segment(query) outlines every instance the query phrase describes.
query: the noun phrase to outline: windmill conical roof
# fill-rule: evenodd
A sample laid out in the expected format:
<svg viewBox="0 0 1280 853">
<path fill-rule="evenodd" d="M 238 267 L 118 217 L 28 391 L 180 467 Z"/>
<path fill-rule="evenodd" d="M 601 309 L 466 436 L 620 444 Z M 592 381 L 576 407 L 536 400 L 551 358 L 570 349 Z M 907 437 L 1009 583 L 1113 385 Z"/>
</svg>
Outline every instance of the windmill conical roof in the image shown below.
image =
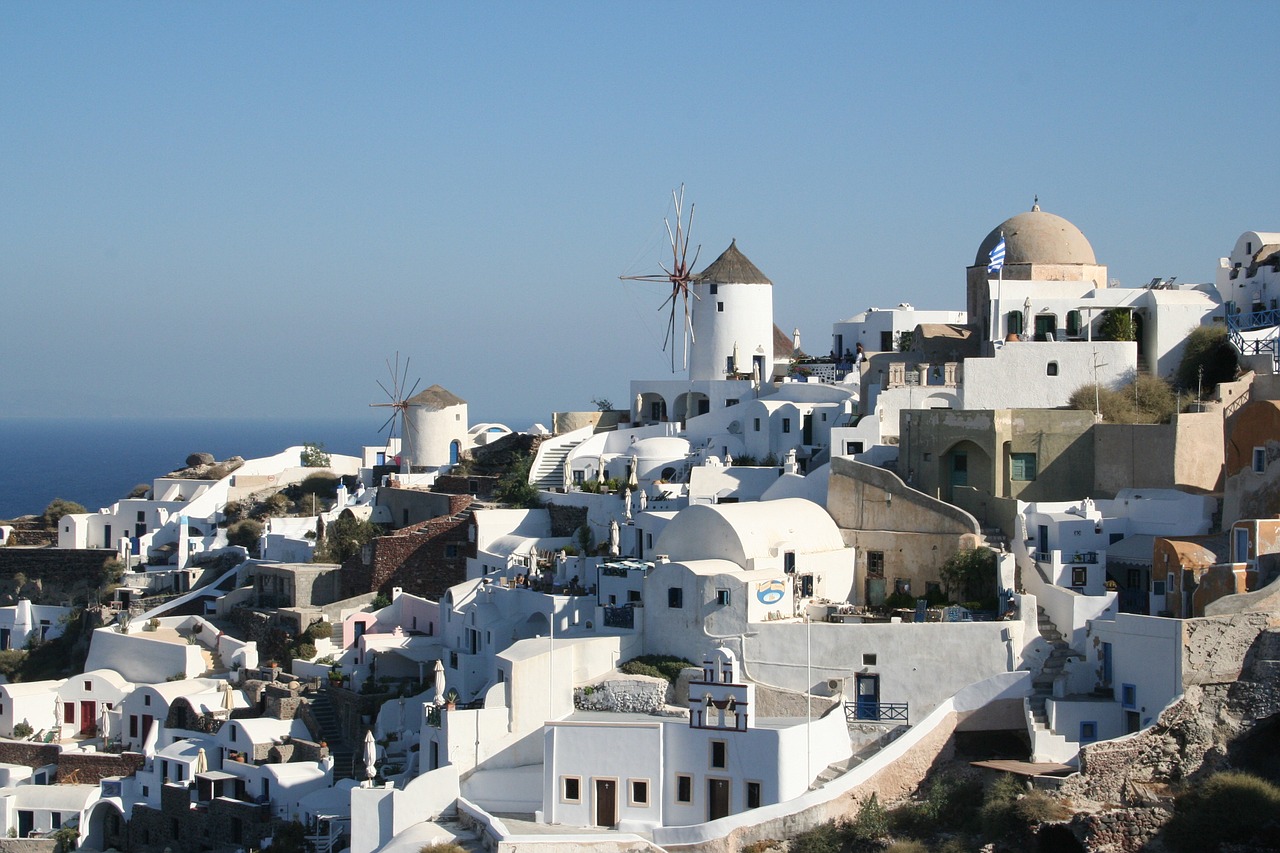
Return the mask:
<svg viewBox="0 0 1280 853">
<path fill-rule="evenodd" d="M 431 410 L 440 410 L 457 405 L 465 405 L 466 401 L 458 397 L 438 384 L 434 384 L 406 401 L 407 404 Z"/>
<path fill-rule="evenodd" d="M 736 246 L 736 239 L 730 245 L 719 257 L 696 276 L 696 280 L 728 284 L 773 284 Z"/>
</svg>

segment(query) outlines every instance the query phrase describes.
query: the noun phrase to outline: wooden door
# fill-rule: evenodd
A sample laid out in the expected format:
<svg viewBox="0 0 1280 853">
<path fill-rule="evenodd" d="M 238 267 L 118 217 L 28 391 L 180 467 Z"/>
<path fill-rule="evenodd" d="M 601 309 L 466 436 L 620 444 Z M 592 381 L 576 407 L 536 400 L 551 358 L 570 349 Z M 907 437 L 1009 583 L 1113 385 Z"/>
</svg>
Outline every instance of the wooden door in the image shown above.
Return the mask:
<svg viewBox="0 0 1280 853">
<path fill-rule="evenodd" d="M 617 822 L 617 781 L 609 779 L 596 779 L 595 784 L 595 825 L 605 827 L 613 827 Z"/>
<path fill-rule="evenodd" d="M 79 733 L 91 735 L 96 731 L 97 722 L 96 702 L 90 700 L 80 701 L 80 722 Z"/>
<path fill-rule="evenodd" d="M 708 820 L 715 820 L 729 815 L 730 795 L 730 782 L 726 779 L 710 778 L 708 782 Z"/>
</svg>

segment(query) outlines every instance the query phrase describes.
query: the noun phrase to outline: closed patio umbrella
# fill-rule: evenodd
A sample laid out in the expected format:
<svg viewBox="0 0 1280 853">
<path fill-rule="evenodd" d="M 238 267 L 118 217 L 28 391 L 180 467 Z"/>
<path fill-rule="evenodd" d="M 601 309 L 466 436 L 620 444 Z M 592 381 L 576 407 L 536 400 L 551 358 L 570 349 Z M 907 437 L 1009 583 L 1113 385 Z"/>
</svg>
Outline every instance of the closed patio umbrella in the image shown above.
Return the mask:
<svg viewBox="0 0 1280 853">
<path fill-rule="evenodd" d="M 363 745 L 364 773 L 366 781 L 361 787 L 372 787 L 372 780 L 376 775 L 377 747 L 371 730 L 367 730 L 365 736 Z"/>
</svg>

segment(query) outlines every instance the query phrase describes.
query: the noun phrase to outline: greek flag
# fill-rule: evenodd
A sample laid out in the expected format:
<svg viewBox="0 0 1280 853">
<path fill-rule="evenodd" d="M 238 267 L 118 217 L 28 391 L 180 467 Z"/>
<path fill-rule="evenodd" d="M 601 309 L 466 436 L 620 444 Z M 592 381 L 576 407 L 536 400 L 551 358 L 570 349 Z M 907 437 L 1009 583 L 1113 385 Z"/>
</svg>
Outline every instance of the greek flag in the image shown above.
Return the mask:
<svg viewBox="0 0 1280 853">
<path fill-rule="evenodd" d="M 1002 234 L 1000 240 L 991 251 L 989 257 L 989 264 L 987 268 L 988 273 L 996 273 L 1001 271 L 1004 264 L 1006 244 Z"/>
</svg>

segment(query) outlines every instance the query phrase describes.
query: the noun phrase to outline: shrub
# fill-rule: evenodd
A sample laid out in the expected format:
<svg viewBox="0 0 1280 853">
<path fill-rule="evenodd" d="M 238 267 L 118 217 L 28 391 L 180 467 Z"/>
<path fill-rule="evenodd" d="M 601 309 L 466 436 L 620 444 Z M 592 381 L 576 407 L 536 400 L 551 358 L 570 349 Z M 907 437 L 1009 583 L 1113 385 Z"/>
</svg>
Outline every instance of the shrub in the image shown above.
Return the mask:
<svg viewBox="0 0 1280 853">
<path fill-rule="evenodd" d="M 798 835 L 790 840 L 789 853 L 842 853 L 845 841 L 845 833 L 841 825 L 835 822 L 828 822 Z"/>
<path fill-rule="evenodd" d="M 1126 308 L 1118 308 L 1104 311 L 1099 327 L 1099 339 L 1109 341 L 1136 341 L 1136 328 L 1131 311 Z"/>
<path fill-rule="evenodd" d="M 619 668 L 623 673 L 646 675 L 663 678 L 669 682 L 675 683 L 683 669 L 694 666 L 694 664 L 682 658 L 662 655 L 643 655 L 623 663 Z"/>
<path fill-rule="evenodd" d="M 244 547 L 251 552 L 255 552 L 265 528 L 263 524 L 255 519 L 241 519 L 227 528 L 227 539 L 230 544 Z"/>
<path fill-rule="evenodd" d="M 848 827 L 849 833 L 855 842 L 870 842 L 879 840 L 888 834 L 890 822 L 888 811 L 879 803 L 877 795 L 873 792 L 870 797 L 860 805 L 854 821 Z"/>
<path fill-rule="evenodd" d="M 55 498 L 46 507 L 41 517 L 43 525 L 47 529 L 53 530 L 57 528 L 60 521 L 67 514 L 82 514 L 87 512 L 86 508 L 78 503 L 60 498 Z"/>
<path fill-rule="evenodd" d="M 31 737 L 34 732 L 33 727 L 25 720 L 13 726 L 13 737 L 17 739 L 25 739 Z"/>
<path fill-rule="evenodd" d="M 304 444 L 300 456 L 300 462 L 303 467 L 313 467 L 318 468 L 329 467 L 331 463 L 330 455 L 325 452 L 323 443 L 317 443 L 309 442 Z"/>
<path fill-rule="evenodd" d="M 1263 849 L 1274 849 L 1274 840 L 1280 836 L 1280 786 L 1243 772 L 1228 771 L 1215 774 L 1197 786 L 1190 788 L 1176 799 L 1174 816 L 1167 825 L 1164 835 L 1170 846 L 1179 851 L 1215 851 L 1224 842 L 1252 845 L 1261 845 Z"/>
<path fill-rule="evenodd" d="M 493 494 L 496 500 L 518 508 L 535 509 L 542 506 L 538 487 L 528 481 L 533 458 L 529 453 L 520 453 L 513 461 L 507 471 L 503 474 L 495 485 Z"/>
<path fill-rule="evenodd" d="M 322 620 L 318 620 L 311 623 L 299 636 L 309 641 L 313 642 L 319 639 L 328 638 L 332 635 L 332 624 Z"/>
<path fill-rule="evenodd" d="M 137 483 L 126 496 L 127 499 L 147 498 L 151 490 L 150 484 L 145 483 Z"/>
<path fill-rule="evenodd" d="M 375 611 L 386 607 L 392 603 L 390 598 L 380 592 L 373 597 L 371 605 Z"/>
<path fill-rule="evenodd" d="M 916 605 L 916 598 L 908 593 L 895 592 L 886 596 L 884 600 L 884 606 L 889 609 L 914 609 Z"/>
<path fill-rule="evenodd" d="M 1069 397 L 1068 406 L 1077 410 L 1094 411 L 1095 403 L 1104 420 L 1109 423 L 1128 424 L 1152 424 L 1169 422 L 1177 407 L 1177 401 L 1172 387 L 1162 378 L 1145 375 L 1141 375 L 1115 389 L 1100 387 L 1095 391 L 1093 383 L 1079 386 Z"/>
<path fill-rule="evenodd" d="M 369 521 L 343 516 L 326 526 L 323 541 L 318 542 L 313 555 L 314 562 L 326 562 L 343 563 L 359 554 L 364 545 L 379 535 L 381 531 L 377 525 Z"/>
<path fill-rule="evenodd" d="M 996 590 L 996 560 L 994 552 L 985 548 L 979 549 L 963 549 L 950 556 L 940 569 L 940 575 L 944 583 L 956 599 L 981 599 L 994 597 Z"/>
<path fill-rule="evenodd" d="M 451 841 L 438 841 L 424 846 L 420 848 L 419 853 L 468 853 L 467 849 L 456 843 Z"/>
<path fill-rule="evenodd" d="M 929 848 L 925 846 L 922 842 L 915 840 L 903 840 L 892 843 L 886 850 L 885 853 L 929 853 Z"/>
<path fill-rule="evenodd" d="M 1195 327 L 1188 335 L 1184 351 L 1176 375 L 1176 384 L 1186 392 L 1196 393 L 1198 388 L 1211 393 L 1218 383 L 1232 381 L 1236 376 L 1239 366 L 1236 350 L 1229 342 L 1226 327 L 1221 325 Z M 1199 373 L 1203 367 L 1203 379 Z"/>
<path fill-rule="evenodd" d="M 317 649 L 315 645 L 308 643 L 301 643 L 296 648 L 296 653 L 295 657 L 309 661 L 317 655 Z"/>
<path fill-rule="evenodd" d="M 314 495 L 318 497 L 332 498 L 336 496 L 337 490 L 342 478 L 328 472 L 318 472 L 310 475 L 297 485 L 297 491 L 300 496 Z"/>
</svg>

